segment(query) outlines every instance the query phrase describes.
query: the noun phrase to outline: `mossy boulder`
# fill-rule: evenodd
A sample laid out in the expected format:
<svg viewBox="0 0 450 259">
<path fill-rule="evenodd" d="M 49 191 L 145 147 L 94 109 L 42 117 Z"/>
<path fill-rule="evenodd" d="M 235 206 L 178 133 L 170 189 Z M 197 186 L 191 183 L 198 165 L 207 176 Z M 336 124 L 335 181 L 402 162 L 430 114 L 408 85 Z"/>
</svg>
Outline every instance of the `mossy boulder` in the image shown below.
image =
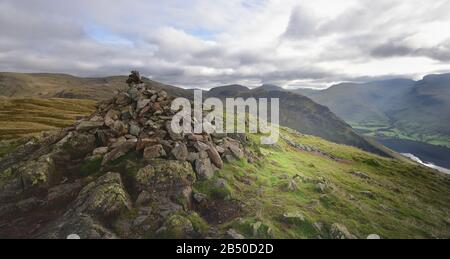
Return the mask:
<svg viewBox="0 0 450 259">
<path fill-rule="evenodd" d="M 34 189 L 46 189 L 52 186 L 57 180 L 59 178 L 55 171 L 55 163 L 51 155 L 47 155 L 40 158 L 36 161 L 30 161 L 25 164 L 18 169 L 20 175 L 23 183 L 23 187 L 25 190 Z"/>
<path fill-rule="evenodd" d="M 152 160 L 148 166 L 139 170 L 134 177 L 134 180 L 139 189 L 144 190 L 149 190 L 153 192 L 164 192 L 170 190 L 183 189 L 184 187 L 191 186 L 196 180 L 196 176 L 190 163 L 189 162 L 165 160 Z"/>
<path fill-rule="evenodd" d="M 57 145 L 64 154 L 68 154 L 71 159 L 78 159 L 86 157 L 86 155 L 90 154 L 96 147 L 96 139 L 94 135 L 85 133 L 69 133 L 64 139 L 60 141 Z"/>
<path fill-rule="evenodd" d="M 131 209 L 131 202 L 129 196 L 124 189 L 120 174 L 116 173 L 107 173 L 85 187 L 81 191 L 77 198 L 73 207 L 75 212 L 91 215 L 100 218 L 108 218 L 119 215 L 122 211 Z"/>
<path fill-rule="evenodd" d="M 159 231 L 158 235 L 163 238 L 174 239 L 192 238 L 195 233 L 193 225 L 189 219 L 183 216 L 179 215 L 172 215 L 165 221 L 164 225 Z"/>
</svg>

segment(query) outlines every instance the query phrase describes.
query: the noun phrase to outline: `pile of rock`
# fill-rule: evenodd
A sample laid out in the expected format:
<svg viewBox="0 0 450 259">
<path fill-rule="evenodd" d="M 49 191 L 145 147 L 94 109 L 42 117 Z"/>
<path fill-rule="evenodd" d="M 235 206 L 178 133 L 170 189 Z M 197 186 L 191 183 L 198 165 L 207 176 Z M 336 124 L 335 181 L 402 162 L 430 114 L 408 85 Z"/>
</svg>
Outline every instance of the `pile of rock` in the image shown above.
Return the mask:
<svg viewBox="0 0 450 259">
<path fill-rule="evenodd" d="M 201 194 L 193 192 L 194 182 L 213 178 L 216 171 L 224 167 L 224 162 L 250 157 L 243 144 L 246 139 L 245 135 L 207 134 L 178 134 L 171 130 L 172 117 L 179 111 L 171 110 L 172 97 L 165 91 L 148 88 L 142 84 L 139 74 L 133 74 L 128 81 L 130 89 L 119 92 L 113 99 L 97 104 L 97 111 L 90 116 L 79 121 L 73 126 L 51 134 L 37 141 L 32 141 L 0 159 L 0 234 L 13 237 L 64 238 L 74 233 L 82 238 L 101 238 L 157 236 L 176 237 L 209 237 L 193 229 L 189 217 L 198 217 L 196 210 Z M 135 164 L 134 170 L 118 169 L 115 165 L 122 162 L 126 164 Z M 36 220 L 35 215 L 46 215 Z M 203 198 L 201 204 L 209 201 Z M 132 210 L 137 213 L 126 214 Z M 17 224 L 11 221 L 24 223 Z"/>
<path fill-rule="evenodd" d="M 85 132 L 96 137 L 99 147 L 94 150 L 92 156 L 103 156 L 102 164 L 105 165 L 126 155 L 130 152 L 135 151 L 139 153 L 145 161 L 149 161 L 162 158 L 171 160 L 186 161 L 191 163 L 199 179 L 210 179 L 218 169 L 222 169 L 224 160 L 242 159 L 245 155 L 243 147 L 239 141 L 222 134 L 177 134 L 171 130 L 171 121 L 177 111 L 171 110 L 172 98 L 164 91 L 158 91 L 141 87 L 133 87 L 128 90 L 121 92 L 113 99 L 99 104 L 98 111 L 89 118 L 78 123 L 75 128 L 77 132 Z"/>
</svg>

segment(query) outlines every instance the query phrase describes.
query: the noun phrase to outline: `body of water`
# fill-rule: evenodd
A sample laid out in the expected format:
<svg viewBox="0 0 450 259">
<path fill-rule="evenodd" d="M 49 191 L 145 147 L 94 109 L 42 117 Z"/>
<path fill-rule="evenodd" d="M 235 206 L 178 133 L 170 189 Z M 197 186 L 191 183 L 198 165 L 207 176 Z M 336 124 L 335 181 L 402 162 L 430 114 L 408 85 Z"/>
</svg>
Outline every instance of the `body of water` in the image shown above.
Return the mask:
<svg viewBox="0 0 450 259">
<path fill-rule="evenodd" d="M 447 174 L 450 174 L 450 148 L 428 144 L 426 143 L 414 141 L 397 139 L 378 139 L 378 142 L 395 151 L 421 164 L 426 166 L 440 171 Z"/>
</svg>

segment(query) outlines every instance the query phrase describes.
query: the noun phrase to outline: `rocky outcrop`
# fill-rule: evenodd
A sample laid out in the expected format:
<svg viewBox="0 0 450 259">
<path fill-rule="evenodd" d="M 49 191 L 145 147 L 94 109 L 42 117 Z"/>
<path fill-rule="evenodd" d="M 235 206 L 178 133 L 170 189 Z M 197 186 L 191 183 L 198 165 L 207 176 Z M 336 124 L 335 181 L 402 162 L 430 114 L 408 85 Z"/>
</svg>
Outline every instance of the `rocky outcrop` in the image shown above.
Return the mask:
<svg viewBox="0 0 450 259">
<path fill-rule="evenodd" d="M 209 200 L 204 194 L 193 195 L 194 183 L 214 178 L 217 171 L 224 167 L 224 162 L 245 158 L 248 154 L 245 150 L 246 135 L 206 134 L 178 134 L 171 129 L 171 120 L 177 111 L 171 110 L 172 97 L 163 91 L 147 88 L 142 82 L 138 73 L 133 73 L 128 80 L 131 88 L 119 92 L 113 99 L 100 102 L 92 115 L 79 121 L 73 126 L 45 136 L 18 148 L 16 152 L 0 159 L 0 234 L 7 233 L 13 237 L 65 238 L 69 236 L 82 238 L 155 237 L 197 238 L 203 235 L 196 227 L 192 218 L 199 217 L 194 210 L 199 206 L 208 207 Z M 7 223 L 13 216 L 23 223 L 24 231 L 14 231 L 21 226 L 9 227 Z M 40 221 L 34 218 L 49 211 Z"/>
</svg>

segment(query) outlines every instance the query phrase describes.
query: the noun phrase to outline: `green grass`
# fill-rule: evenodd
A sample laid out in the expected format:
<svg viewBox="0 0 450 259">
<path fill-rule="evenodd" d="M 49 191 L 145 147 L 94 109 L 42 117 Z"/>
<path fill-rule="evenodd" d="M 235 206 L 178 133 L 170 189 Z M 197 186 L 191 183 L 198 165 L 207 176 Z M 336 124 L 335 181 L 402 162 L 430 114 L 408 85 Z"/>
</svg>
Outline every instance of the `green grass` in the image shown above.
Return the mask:
<svg viewBox="0 0 450 259">
<path fill-rule="evenodd" d="M 429 144 L 445 146 L 450 148 L 450 137 L 445 135 L 440 135 L 433 132 L 427 133 L 423 131 L 420 133 L 416 133 L 413 131 L 417 128 L 413 126 L 407 128 L 410 130 L 404 130 L 400 128 L 386 124 L 374 123 L 354 123 L 350 122 L 350 125 L 359 132 L 367 136 L 373 137 L 394 138 L 424 142 Z"/>
<path fill-rule="evenodd" d="M 40 99 L 36 98 L 22 99 L 0 98 L 0 140 L 11 140 L 34 135 L 38 133 L 68 126 L 73 124 L 77 117 L 84 116 L 91 114 L 95 108 L 95 101 L 87 100 L 65 99 Z"/>
<path fill-rule="evenodd" d="M 252 164 L 242 161 L 237 161 L 226 165 L 217 177 L 225 178 L 230 184 L 232 198 L 245 203 L 245 217 L 238 222 L 230 222 L 224 225 L 224 230 L 231 225 L 248 234 L 251 223 L 260 222 L 270 230 L 270 235 L 261 232 L 256 238 L 274 237 L 279 238 L 314 238 L 318 236 L 328 237 L 328 229 L 334 222 L 346 225 L 351 232 L 361 238 L 373 233 L 378 234 L 384 238 L 417 238 L 450 237 L 449 217 L 450 199 L 450 183 L 449 178 L 428 169 L 409 162 L 384 158 L 364 152 L 352 147 L 334 144 L 312 136 L 300 136 L 283 131 L 289 138 L 304 145 L 314 146 L 338 159 L 334 160 L 317 154 L 297 151 L 282 141 L 278 146 L 272 147 L 255 145 L 254 152 L 262 154 L 262 159 Z M 287 212 L 297 212 L 305 215 L 305 221 L 298 224 L 289 224 L 283 221 L 283 214 Z M 329 186 L 324 194 L 317 192 L 316 184 L 323 181 Z M 354 171 L 362 171 L 371 177 L 369 181 L 353 175 Z M 293 178 L 299 190 L 290 191 L 285 187 Z M 325 226 L 323 232 L 318 232 L 313 226 L 313 222 L 321 222 Z M 207 192 L 208 185 L 199 184 L 200 189 Z M 373 199 L 362 193 L 368 191 L 374 195 Z"/>
</svg>

